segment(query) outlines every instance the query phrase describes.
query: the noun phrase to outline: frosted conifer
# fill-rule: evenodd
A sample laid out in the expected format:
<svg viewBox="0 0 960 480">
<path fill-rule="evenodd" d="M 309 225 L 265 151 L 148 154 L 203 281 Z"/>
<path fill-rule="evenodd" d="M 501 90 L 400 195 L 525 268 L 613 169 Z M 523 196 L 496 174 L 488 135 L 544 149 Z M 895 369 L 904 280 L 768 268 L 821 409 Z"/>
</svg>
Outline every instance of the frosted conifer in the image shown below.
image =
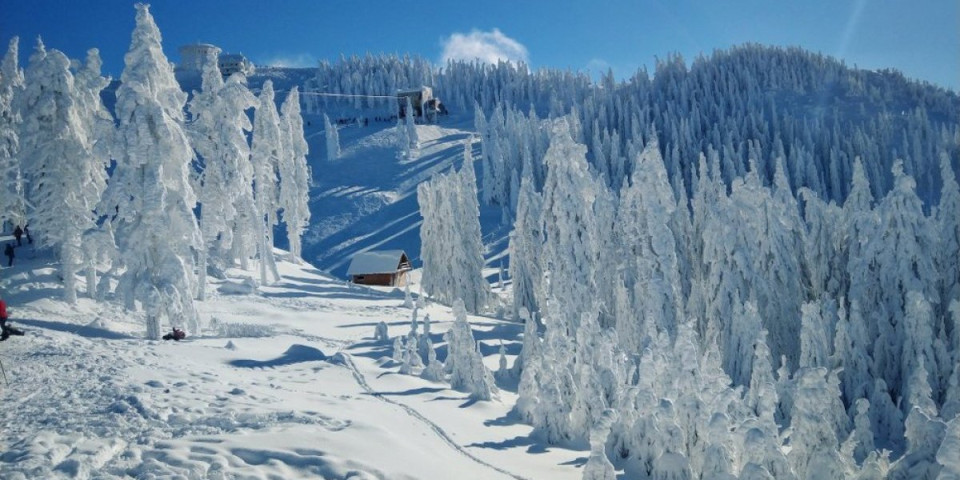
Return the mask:
<svg viewBox="0 0 960 480">
<path fill-rule="evenodd" d="M 302 261 L 301 237 L 304 231 L 308 227 L 311 214 L 309 208 L 309 191 L 311 180 L 311 171 L 307 164 L 308 145 L 304 137 L 303 120 L 301 115 L 298 90 L 295 86 L 289 92 L 281 107 L 282 114 L 280 123 L 283 142 L 283 156 L 279 163 L 280 184 L 279 203 L 282 210 L 282 219 L 286 224 L 291 256 L 294 262 Z"/>
<path fill-rule="evenodd" d="M 116 109 L 119 120 L 117 164 L 106 193 L 105 205 L 114 205 L 117 213 L 114 223 L 117 241 L 126 269 L 117 286 L 128 307 L 133 307 L 135 299 L 141 302 L 146 313 L 148 339 L 159 339 L 162 320 L 175 325 L 184 325 L 193 333 L 199 332 L 199 326 L 193 304 L 196 287 L 193 257 L 203 244 L 193 209 L 196 204 L 196 197 L 189 182 L 189 169 L 193 153 L 183 129 L 183 113 L 186 96 L 180 89 L 174 77 L 172 65 L 163 54 L 160 33 L 146 5 L 138 4 L 136 23 L 117 95 Z"/>
</svg>

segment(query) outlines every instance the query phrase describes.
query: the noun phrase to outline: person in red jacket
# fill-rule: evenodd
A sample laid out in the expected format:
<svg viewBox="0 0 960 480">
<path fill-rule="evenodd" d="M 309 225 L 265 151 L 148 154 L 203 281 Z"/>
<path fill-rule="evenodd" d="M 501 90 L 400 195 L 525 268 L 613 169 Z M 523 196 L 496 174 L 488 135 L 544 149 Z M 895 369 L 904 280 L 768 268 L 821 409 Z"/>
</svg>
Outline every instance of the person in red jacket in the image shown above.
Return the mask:
<svg viewBox="0 0 960 480">
<path fill-rule="evenodd" d="M 10 335 L 24 335 L 23 331 L 9 326 L 7 324 L 8 317 L 7 312 L 7 307 L 5 301 L 0 297 L 0 341 L 6 340 Z"/>
</svg>

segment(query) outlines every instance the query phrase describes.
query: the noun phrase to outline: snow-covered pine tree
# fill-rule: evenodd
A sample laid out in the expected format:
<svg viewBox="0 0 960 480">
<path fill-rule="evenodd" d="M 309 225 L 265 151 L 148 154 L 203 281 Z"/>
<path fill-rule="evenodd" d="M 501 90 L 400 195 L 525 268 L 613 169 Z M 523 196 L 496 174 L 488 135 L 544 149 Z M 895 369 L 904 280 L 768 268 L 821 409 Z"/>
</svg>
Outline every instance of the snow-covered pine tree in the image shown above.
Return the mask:
<svg viewBox="0 0 960 480">
<path fill-rule="evenodd" d="M 586 147 L 576 143 L 570 133 L 571 128 L 566 119 L 559 119 L 552 125 L 550 146 L 545 159 L 549 170 L 544 188 L 541 221 L 541 234 L 545 240 L 541 255 L 542 273 L 550 275 L 539 304 L 543 306 L 548 298 L 555 305 L 549 310 L 551 319 L 562 331 L 574 332 L 585 309 L 591 305 L 590 296 L 597 294 L 596 272 L 601 239 L 593 209 L 601 184 L 589 170 L 586 159 Z"/>
<path fill-rule="evenodd" d="M 472 137 L 464 143 L 464 162 L 457 176 L 460 185 L 456 188 L 458 199 L 455 215 L 459 240 L 455 246 L 460 252 L 455 259 L 461 264 L 454 270 L 464 273 L 458 280 L 461 284 L 460 293 L 468 312 L 478 313 L 489 306 L 493 298 L 491 289 L 482 272 L 485 262 L 483 255 L 484 249 L 481 227 L 476 177 L 472 153 Z"/>
<path fill-rule="evenodd" d="M 957 181 L 947 153 L 941 151 L 940 160 L 940 168 L 942 183 L 940 201 L 934 216 L 935 225 L 939 246 L 936 250 L 936 266 L 940 276 L 939 286 L 940 304 L 937 311 L 942 315 L 947 315 L 947 307 L 950 301 L 960 299 L 960 213 L 960 186 Z M 958 328 L 954 323 L 954 329 Z"/>
<path fill-rule="evenodd" d="M 836 417 L 837 412 L 832 411 L 832 407 L 838 403 L 840 398 L 839 389 L 829 381 L 827 369 L 823 368 L 806 368 L 797 372 L 797 390 L 792 415 L 789 458 L 794 471 L 799 478 L 842 478 L 846 468 L 839 454 L 839 444 L 837 433 L 829 419 Z M 846 418 L 845 412 L 839 414 Z"/>
<path fill-rule="evenodd" d="M 541 288 L 540 255 L 541 240 L 539 229 L 541 198 L 535 191 L 532 178 L 527 174 L 521 182 L 513 231 L 510 234 L 509 248 L 510 252 L 510 273 L 513 289 L 513 315 L 515 320 L 520 319 L 520 311 L 535 312 L 540 311 L 536 299 L 542 295 L 537 291 Z"/>
<path fill-rule="evenodd" d="M 15 97 L 19 95 L 24 85 L 24 74 L 18 65 L 19 40 L 16 36 L 10 39 L 7 50 L 0 64 L 0 226 L 9 221 L 17 225 L 25 224 L 26 217 L 22 179 L 18 155 L 19 149 L 19 140 L 18 131 L 21 117 L 16 107 Z"/>
<path fill-rule="evenodd" d="M 911 391 L 916 381 L 907 381 L 911 376 L 916 375 L 920 364 L 924 366 L 924 381 L 926 385 L 922 388 L 932 391 L 924 393 L 926 397 L 939 398 L 941 377 L 936 359 L 934 355 L 934 323 L 932 307 L 921 292 L 911 291 L 906 295 L 905 313 L 903 317 L 903 325 L 901 378 L 908 383 L 903 388 L 904 409 L 908 412 L 910 408 L 917 405 L 912 401 L 918 393 Z"/>
<path fill-rule="evenodd" d="M 616 473 L 614 467 L 607 457 L 605 447 L 612 426 L 617 420 L 617 415 L 615 410 L 611 409 L 606 409 L 598 421 L 591 428 L 589 437 L 591 452 L 585 465 L 584 466 L 582 480 L 616 480 Z"/>
<path fill-rule="evenodd" d="M 869 413 L 870 404 L 866 398 L 860 398 L 855 401 L 854 429 L 850 434 L 852 439 L 857 442 L 853 453 L 854 459 L 858 464 L 862 464 L 866 459 L 869 454 L 875 450 L 874 438 Z"/>
<path fill-rule="evenodd" d="M 473 398 L 480 400 L 491 400 L 498 392 L 492 373 L 484 365 L 467 318 L 467 313 L 464 303 L 458 299 L 453 304 L 454 323 L 444 337 L 447 342 L 448 352 L 445 369 L 450 372 L 450 380 L 451 388 L 466 391 Z"/>
<path fill-rule="evenodd" d="M 401 334 L 393 338 L 394 339 L 392 347 L 392 358 L 394 362 L 400 363 L 404 361 L 406 350 L 404 346 L 404 338 Z"/>
<path fill-rule="evenodd" d="M 946 436 L 946 425 L 937 416 L 936 412 L 920 406 L 913 406 L 908 415 L 905 422 L 905 438 L 907 442 L 906 453 L 891 466 L 888 478 L 892 480 L 911 480 L 916 479 L 931 480 L 940 478 L 941 465 L 938 461 L 938 452 Z M 916 379 L 921 382 L 921 378 Z"/>
<path fill-rule="evenodd" d="M 823 316 L 820 302 L 807 302 L 802 305 L 801 310 L 800 355 L 800 368 L 829 367 L 830 345 L 830 335 L 827 329 L 827 321 Z"/>
<path fill-rule="evenodd" d="M 653 137 L 636 161 L 636 166 L 629 186 L 621 193 L 615 228 L 622 253 L 616 256 L 626 264 L 622 268 L 625 288 L 633 294 L 633 309 L 642 314 L 646 321 L 652 321 L 659 330 L 674 336 L 682 314 L 682 296 L 676 238 L 669 226 L 676 207 L 676 203 L 659 150 L 659 145 Z M 639 339 L 620 338 L 630 348 L 640 346 Z M 622 336 L 628 332 L 617 332 Z M 752 344 L 752 336 L 748 343 Z"/>
<path fill-rule="evenodd" d="M 331 123 L 327 113 L 323 115 L 326 146 L 326 158 L 328 162 L 332 163 L 338 160 L 341 153 L 339 135 L 337 127 Z"/>
<path fill-rule="evenodd" d="M 937 480 L 960 480 L 960 418 L 955 418 L 947 423 L 945 434 L 942 442 L 937 452 L 936 457 L 937 462 L 942 466 Z"/>
<path fill-rule="evenodd" d="M 374 341 L 379 342 L 385 342 L 389 341 L 388 326 L 383 320 L 376 325 L 375 330 L 374 337 Z"/>
<path fill-rule="evenodd" d="M 146 313 L 147 338 L 159 340 L 161 323 L 165 320 L 174 325 L 184 325 L 192 332 L 199 332 L 199 325 L 193 303 L 196 287 L 193 257 L 202 246 L 202 239 L 193 210 L 197 199 L 189 183 L 189 169 L 193 153 L 183 127 L 183 113 L 186 97 L 175 80 L 172 65 L 163 54 L 160 33 L 146 5 L 138 4 L 136 22 L 117 94 L 116 110 L 119 122 L 116 166 L 105 194 L 104 205 L 117 209 L 114 224 L 118 246 L 126 268 L 117 287 L 129 308 L 135 308 L 135 301 L 140 301 Z"/>
<path fill-rule="evenodd" d="M 282 209 L 282 218 L 287 227 L 287 233 L 292 261 L 300 263 L 302 259 L 301 237 L 304 231 L 309 225 L 310 214 L 309 205 L 309 192 L 312 174 L 306 160 L 308 146 L 303 134 L 303 120 L 301 115 L 298 90 L 295 86 L 289 92 L 281 107 L 281 134 L 284 142 L 282 151 L 284 156 L 279 163 L 280 185 L 279 202 Z"/>
<path fill-rule="evenodd" d="M 285 143 L 280 128 L 280 120 L 276 108 L 273 84 L 270 79 L 263 83 L 254 114 L 254 126 L 252 135 L 251 156 L 254 172 L 254 194 L 256 201 L 257 211 L 261 231 L 258 235 L 258 254 L 260 262 L 260 280 L 262 285 L 268 283 L 268 271 L 274 280 L 280 280 L 273 254 L 273 227 L 278 224 L 278 213 L 280 209 L 278 182 L 278 174 L 279 164 L 286 159 L 284 148 Z"/>
<path fill-rule="evenodd" d="M 883 377 L 894 393 L 902 393 L 906 377 L 902 376 L 904 362 L 902 345 L 906 334 L 904 327 L 908 292 L 913 291 L 921 292 L 926 298 L 935 298 L 938 277 L 930 253 L 937 248 L 931 231 L 929 219 L 924 215 L 921 202 L 916 193 L 914 179 L 904 172 L 902 162 L 895 162 L 893 169 L 894 187 L 881 202 L 877 209 L 880 221 L 877 229 L 870 236 L 866 245 L 867 271 L 857 274 L 863 276 L 873 276 L 877 290 L 874 298 L 861 299 L 861 307 L 873 306 L 871 313 L 876 316 L 879 329 L 879 340 L 874 343 L 875 374 Z M 865 303 L 874 299 L 874 303 Z"/>
<path fill-rule="evenodd" d="M 431 340 L 427 336 L 425 338 L 427 349 L 427 361 L 425 366 L 420 375 L 424 379 L 437 382 L 444 380 L 444 375 L 443 364 L 437 360 L 435 349 Z"/>
<path fill-rule="evenodd" d="M 19 107 L 23 115 L 20 131 L 20 157 L 29 200 L 28 221 L 34 228 L 34 235 L 40 245 L 52 247 L 59 257 L 64 285 L 64 299 L 69 303 L 76 303 L 76 275 L 82 263 L 81 239 L 84 232 L 95 226 L 94 210 L 106 185 L 106 173 L 104 161 L 93 153 L 96 132 L 89 128 L 90 123 L 81 119 L 93 113 L 80 100 L 80 90 L 70 70 L 70 61 L 63 53 L 56 50 L 47 51 L 39 40 L 26 72 L 25 85 Z"/>
<path fill-rule="evenodd" d="M 459 172 L 440 175 L 418 186 L 418 201 L 420 212 L 424 219 L 420 230 L 423 264 L 423 285 L 433 297 L 443 302 L 463 301 L 468 311 L 477 313 L 487 306 L 492 296 L 490 287 L 482 275 L 484 262 L 475 177 L 469 140 L 464 149 L 465 160 Z M 458 219 L 454 223 L 449 219 Z"/>
<path fill-rule="evenodd" d="M 247 88 L 242 74 L 232 76 L 224 83 L 217 65 L 216 53 L 212 52 L 205 60 L 203 74 L 203 91 L 195 96 L 189 107 L 194 120 L 189 127 L 194 146 L 203 159 L 203 163 L 198 200 L 201 206 L 199 224 L 204 241 L 199 260 L 198 299 L 204 301 L 208 255 L 212 253 L 226 266 L 232 266 L 238 252 L 244 264 L 251 246 L 246 245 L 252 226 L 249 221 L 253 199 L 253 178 L 247 134 L 253 129 L 246 111 L 256 105 L 256 98 Z"/>
<path fill-rule="evenodd" d="M 761 329 L 754 343 L 754 351 L 749 388 L 746 393 L 745 398 L 746 406 L 752 410 L 771 434 L 777 433 L 777 428 L 775 417 L 778 401 L 771 355 L 766 343 L 767 332 Z"/>
<path fill-rule="evenodd" d="M 541 383 L 538 378 L 538 373 L 542 363 L 541 342 L 538 333 L 535 316 L 522 308 L 520 312 L 520 318 L 524 320 L 524 332 L 522 349 L 515 362 L 514 368 L 515 374 L 519 369 L 518 399 L 513 409 L 526 421 L 531 423 L 539 401 L 539 389 Z"/>
<path fill-rule="evenodd" d="M 94 164 L 99 163 L 99 170 L 104 177 L 104 181 L 97 195 L 97 202 L 106 187 L 106 170 L 109 165 L 116 132 L 113 116 L 105 107 L 101 93 L 110 83 L 110 79 L 101 75 L 102 61 L 97 48 L 88 50 L 86 60 L 74 75 L 78 94 L 78 103 L 83 113 L 81 119 L 86 127 L 89 151 Z M 112 257 L 116 248 L 111 227 L 108 223 L 103 223 L 100 227 L 86 231 L 81 242 L 82 259 L 86 272 L 87 283 L 86 288 L 91 298 L 95 298 L 95 291 L 97 287 L 97 268 L 100 260 Z"/>
</svg>

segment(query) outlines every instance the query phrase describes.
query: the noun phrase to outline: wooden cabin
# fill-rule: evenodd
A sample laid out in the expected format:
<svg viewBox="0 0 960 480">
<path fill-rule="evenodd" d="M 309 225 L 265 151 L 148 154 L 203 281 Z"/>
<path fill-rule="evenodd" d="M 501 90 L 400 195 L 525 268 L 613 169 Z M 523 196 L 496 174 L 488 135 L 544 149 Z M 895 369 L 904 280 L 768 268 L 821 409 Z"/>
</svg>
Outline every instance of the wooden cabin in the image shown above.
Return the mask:
<svg viewBox="0 0 960 480">
<path fill-rule="evenodd" d="M 406 273 L 412 269 L 410 262 L 404 251 L 400 250 L 387 250 L 385 251 L 368 251 L 355 254 L 352 259 L 347 273 L 353 283 L 366 285 L 389 286 L 404 286 L 407 282 Z"/>
</svg>

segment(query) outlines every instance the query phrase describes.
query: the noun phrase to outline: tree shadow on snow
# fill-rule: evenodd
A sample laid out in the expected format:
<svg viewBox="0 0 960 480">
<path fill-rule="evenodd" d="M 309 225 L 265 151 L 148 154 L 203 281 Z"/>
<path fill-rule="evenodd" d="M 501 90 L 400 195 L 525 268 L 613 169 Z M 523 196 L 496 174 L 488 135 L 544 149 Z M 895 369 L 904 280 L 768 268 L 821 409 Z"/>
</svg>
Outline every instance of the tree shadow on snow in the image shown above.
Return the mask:
<svg viewBox="0 0 960 480">
<path fill-rule="evenodd" d="M 548 445 L 543 443 L 529 435 L 525 436 L 518 436 L 500 441 L 490 441 L 468 444 L 467 447 L 474 447 L 498 450 L 503 450 L 526 447 L 526 453 L 537 454 L 546 453 L 548 450 Z"/>
<path fill-rule="evenodd" d="M 136 338 L 127 334 L 116 332 L 103 328 L 86 325 L 79 325 L 63 322 L 44 320 L 26 319 L 11 320 L 11 323 L 17 323 L 32 327 L 63 332 L 77 335 L 82 337 L 114 340 L 131 339 Z"/>
<path fill-rule="evenodd" d="M 572 466 L 581 467 L 585 465 L 589 458 L 585 456 L 584 457 L 580 457 L 573 459 L 569 461 L 560 463 L 559 465 Z"/>
<path fill-rule="evenodd" d="M 517 413 L 512 410 L 503 416 L 495 419 L 485 420 L 483 423 L 484 426 L 510 426 L 524 424 Z"/>
<path fill-rule="evenodd" d="M 437 387 L 421 387 L 403 391 L 379 391 L 364 393 L 365 395 L 382 396 L 411 396 L 432 393 L 437 393 L 446 390 L 445 388 Z"/>
<path fill-rule="evenodd" d="M 246 368 L 271 368 L 313 361 L 323 361 L 328 358 L 323 352 L 316 348 L 304 345 L 296 344 L 288 348 L 284 354 L 274 359 L 264 361 L 248 359 L 231 360 L 228 364 L 235 367 Z"/>
</svg>

